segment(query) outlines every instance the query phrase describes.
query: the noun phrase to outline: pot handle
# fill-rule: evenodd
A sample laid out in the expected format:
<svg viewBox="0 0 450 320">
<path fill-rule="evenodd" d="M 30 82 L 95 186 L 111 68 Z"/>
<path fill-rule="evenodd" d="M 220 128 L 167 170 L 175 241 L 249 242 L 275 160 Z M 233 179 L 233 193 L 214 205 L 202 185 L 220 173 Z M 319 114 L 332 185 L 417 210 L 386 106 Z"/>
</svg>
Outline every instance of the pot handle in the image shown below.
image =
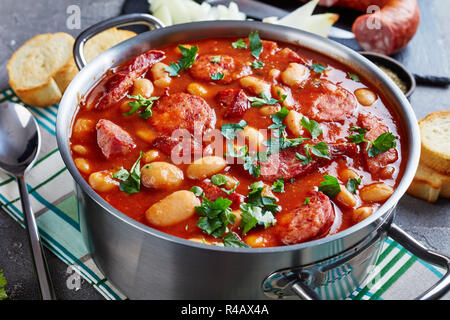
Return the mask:
<svg viewBox="0 0 450 320">
<path fill-rule="evenodd" d="M 440 266 L 446 268 L 446 274 L 435 284 L 429 289 L 414 299 L 416 300 L 428 300 L 439 299 L 449 291 L 450 287 L 450 258 L 427 248 L 422 244 L 416 240 L 397 225 L 392 223 L 387 231 L 387 235 L 393 239 L 409 251 L 421 259 Z M 291 290 L 303 300 L 313 300 L 322 299 L 319 295 L 315 293 L 307 283 L 307 277 L 300 276 L 300 280 L 294 282 L 291 286 Z"/>
<path fill-rule="evenodd" d="M 84 46 L 87 40 L 91 38 L 101 32 L 114 27 L 120 27 L 139 24 L 148 26 L 149 28 L 156 29 L 163 28 L 164 24 L 158 19 L 149 14 L 139 13 L 134 13 L 132 14 L 122 15 L 105 20 L 93 25 L 82 32 L 78 36 L 75 41 L 73 49 L 73 55 L 77 66 L 80 71 L 87 63 L 84 56 Z"/>
</svg>

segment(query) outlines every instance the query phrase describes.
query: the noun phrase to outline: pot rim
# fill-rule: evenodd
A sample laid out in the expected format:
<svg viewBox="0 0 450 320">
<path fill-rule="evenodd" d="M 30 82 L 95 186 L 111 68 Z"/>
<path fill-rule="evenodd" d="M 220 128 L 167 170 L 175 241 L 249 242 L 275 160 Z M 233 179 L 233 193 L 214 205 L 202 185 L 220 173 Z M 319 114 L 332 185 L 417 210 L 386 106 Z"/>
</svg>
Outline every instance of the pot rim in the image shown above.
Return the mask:
<svg viewBox="0 0 450 320">
<path fill-rule="evenodd" d="M 176 244 L 189 246 L 213 251 L 249 254 L 254 254 L 294 251 L 309 247 L 319 246 L 326 243 L 343 239 L 350 235 L 370 225 L 375 223 L 394 207 L 406 191 L 414 176 L 419 162 L 420 152 L 420 137 L 418 124 L 413 110 L 406 97 L 389 77 L 370 61 L 355 51 L 336 42 L 311 33 L 289 27 L 253 21 L 224 21 L 209 21 L 180 24 L 145 32 L 123 42 L 105 51 L 83 68 L 74 78 L 64 93 L 59 106 L 56 125 L 56 134 L 59 151 L 71 175 L 75 181 L 88 196 L 104 209 L 121 221 L 140 231 Z M 104 64 L 106 59 L 111 62 L 108 69 L 143 51 L 135 53 L 141 43 L 150 39 L 164 38 L 166 45 L 180 41 L 170 36 L 177 35 L 194 35 L 187 38 L 192 40 L 209 38 L 197 36 L 196 31 L 208 30 L 211 38 L 215 36 L 212 32 L 215 28 L 229 31 L 228 36 L 247 36 L 249 31 L 258 30 L 264 39 L 290 43 L 313 51 L 330 58 L 362 74 L 372 85 L 384 87 L 388 91 L 382 91 L 385 98 L 396 111 L 402 123 L 403 130 L 406 137 L 407 163 L 399 184 L 391 197 L 377 210 L 368 218 L 338 233 L 322 238 L 294 245 L 263 248 L 235 248 L 201 244 L 168 234 L 143 224 L 129 217 L 112 206 L 91 188 L 81 175 L 75 165 L 72 158 L 69 145 L 69 132 L 77 107 L 73 112 L 69 112 L 74 101 L 79 101 L 82 94 L 86 94 L 96 84 L 91 84 L 86 92 L 80 93 L 78 89 L 86 77 L 92 76 L 91 70 L 98 64 Z M 133 55 L 122 57 L 125 51 L 133 51 Z M 106 70 L 93 76 L 97 81 Z M 263 34 L 278 34 L 273 37 L 268 37 Z"/>
</svg>

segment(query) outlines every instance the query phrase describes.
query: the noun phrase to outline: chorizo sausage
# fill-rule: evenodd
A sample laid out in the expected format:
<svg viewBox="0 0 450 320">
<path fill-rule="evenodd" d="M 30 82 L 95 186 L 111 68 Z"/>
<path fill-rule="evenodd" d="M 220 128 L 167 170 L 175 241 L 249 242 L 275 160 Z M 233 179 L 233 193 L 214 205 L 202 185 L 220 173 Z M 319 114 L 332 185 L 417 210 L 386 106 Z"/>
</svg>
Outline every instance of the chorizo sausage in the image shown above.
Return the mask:
<svg viewBox="0 0 450 320">
<path fill-rule="evenodd" d="M 377 155 L 373 157 L 369 157 L 367 150 L 364 152 L 364 156 L 368 169 L 371 174 L 376 176 L 381 175 L 389 169 L 388 164 L 395 162 L 398 158 L 398 153 L 396 149 L 392 148 L 385 152 Z M 374 116 L 370 115 L 360 114 L 359 119 L 361 126 L 367 130 L 365 134 L 365 138 L 370 141 L 374 141 L 382 134 L 389 131 L 388 127 L 383 124 L 381 120 Z"/>
<path fill-rule="evenodd" d="M 127 153 L 136 147 L 136 145 L 131 137 L 128 132 L 127 132 L 119 126 L 110 121 L 105 119 L 100 119 L 96 125 L 97 135 L 97 143 L 101 150 L 104 156 L 109 159 L 111 156 L 119 154 L 123 155 Z"/>
<path fill-rule="evenodd" d="M 299 107 L 301 108 L 300 112 L 317 121 L 344 121 L 352 117 L 357 107 L 357 101 L 353 94 L 347 90 L 327 80 L 317 79 L 308 81 L 304 88 L 304 92 L 309 96 L 308 99 L 303 99 L 303 104 Z"/>
<path fill-rule="evenodd" d="M 293 148 L 285 149 L 278 153 L 272 154 L 268 157 L 267 161 L 261 162 L 260 174 L 262 179 L 266 181 L 273 181 L 279 178 L 289 179 L 297 176 L 306 174 L 311 172 L 320 165 L 323 165 L 342 155 L 354 155 L 357 153 L 357 149 L 356 145 L 349 143 L 338 143 L 334 144 L 328 144 L 328 149 L 329 159 L 319 158 L 312 155 L 312 160 L 307 164 L 303 164 L 301 160 L 297 159 L 296 154 L 297 153 L 305 156 L 305 151 L 303 146 Z"/>
<path fill-rule="evenodd" d="M 251 68 L 247 65 L 239 61 L 228 55 L 202 55 L 197 58 L 195 62 L 189 70 L 192 77 L 198 80 L 208 81 L 212 81 L 214 76 L 219 74 L 223 74 L 223 78 L 214 81 L 221 84 L 227 84 L 241 77 L 251 74 Z"/>
<path fill-rule="evenodd" d="M 153 115 L 149 119 L 151 124 L 159 133 L 169 135 L 176 129 L 187 129 L 192 135 L 195 129 L 202 133 L 215 127 L 216 120 L 215 112 L 204 99 L 198 96 L 180 92 L 159 98 L 152 109 Z"/>
<path fill-rule="evenodd" d="M 225 118 L 233 118 L 237 117 L 242 118 L 247 110 L 250 108 L 250 104 L 246 95 L 242 89 L 229 89 L 218 92 L 216 99 L 220 105 L 226 108 L 224 115 Z"/>
<path fill-rule="evenodd" d="M 298 244 L 299 243 L 311 240 L 327 232 L 333 223 L 335 215 L 333 206 L 328 197 L 321 192 L 313 191 L 306 196 L 310 199 L 307 204 L 303 204 L 288 213 L 293 217 L 290 219 L 285 219 L 289 221 L 287 225 L 285 226 L 280 225 L 280 240 L 286 245 Z"/>
<path fill-rule="evenodd" d="M 226 198 L 232 201 L 231 208 L 234 209 L 239 209 L 241 203 L 243 203 L 245 198 L 243 195 L 236 192 L 229 194 L 226 193 L 218 187 L 210 182 L 208 178 L 198 183 L 198 186 L 203 189 L 204 194 L 203 196 L 209 200 L 214 201 L 221 197 Z"/>
<path fill-rule="evenodd" d="M 107 108 L 112 104 L 121 99 L 125 94 L 134 84 L 134 80 L 138 78 L 146 71 L 156 63 L 164 59 L 165 55 L 164 51 L 155 50 L 151 50 L 135 57 L 119 68 L 105 83 L 105 94 L 100 98 L 95 106 L 95 109 L 102 110 Z"/>
<path fill-rule="evenodd" d="M 328 6 L 339 6 L 354 9 L 360 11 L 366 12 L 374 5 L 382 9 L 371 14 L 364 14 L 357 18 L 353 24 L 352 30 L 359 44 L 364 50 L 377 52 L 390 55 L 404 48 L 412 38 L 416 32 L 420 21 L 420 13 L 417 0 L 321 0 L 318 4 Z"/>
</svg>

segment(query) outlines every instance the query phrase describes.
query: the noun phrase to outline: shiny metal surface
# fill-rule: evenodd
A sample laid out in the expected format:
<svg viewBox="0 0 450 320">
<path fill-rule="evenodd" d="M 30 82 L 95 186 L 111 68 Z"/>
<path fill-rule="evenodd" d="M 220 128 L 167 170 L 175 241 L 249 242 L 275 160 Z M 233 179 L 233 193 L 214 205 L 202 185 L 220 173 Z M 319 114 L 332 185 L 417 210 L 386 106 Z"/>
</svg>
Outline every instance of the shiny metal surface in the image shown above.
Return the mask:
<svg viewBox="0 0 450 320">
<path fill-rule="evenodd" d="M 396 203 L 405 192 L 413 177 L 419 161 L 420 145 L 417 121 L 407 99 L 390 79 L 372 63 L 357 53 L 333 41 L 291 28 L 249 21 L 216 21 L 177 25 L 140 34 L 104 52 L 80 71 L 66 91 L 60 103 L 56 127 L 58 144 L 62 156 L 76 183 L 84 234 L 95 261 L 108 278 L 120 289 L 131 298 L 159 298 L 163 299 L 204 298 L 233 298 L 238 299 L 265 298 L 260 285 L 266 276 L 279 269 L 315 264 L 357 247 L 359 243 L 378 237 L 380 229 L 386 228 Z M 401 181 L 391 198 L 370 217 L 354 226 L 337 234 L 309 242 L 291 246 L 268 248 L 232 248 L 209 246 L 174 237 L 134 221 L 114 208 L 93 191 L 74 165 L 68 144 L 73 120 L 78 107 L 79 98 L 88 93 L 105 71 L 142 52 L 165 45 L 209 37 L 243 37 L 257 29 L 263 39 L 283 41 L 301 46 L 334 59 L 351 68 L 366 78 L 384 94 L 385 98 L 399 115 L 405 132 L 407 155 L 407 165 Z M 355 277 L 356 282 L 362 281 L 370 268 Z"/>
<path fill-rule="evenodd" d="M 25 174 L 31 167 L 36 160 L 40 149 L 40 136 L 37 124 L 32 114 L 24 107 L 15 103 L 8 102 L 0 104 L 0 168 L 16 177 L 18 183 L 22 208 L 27 229 L 35 270 L 43 300 L 51 300 L 55 298 L 53 288 L 39 235 L 37 226 L 30 202 L 25 180 Z"/>
</svg>

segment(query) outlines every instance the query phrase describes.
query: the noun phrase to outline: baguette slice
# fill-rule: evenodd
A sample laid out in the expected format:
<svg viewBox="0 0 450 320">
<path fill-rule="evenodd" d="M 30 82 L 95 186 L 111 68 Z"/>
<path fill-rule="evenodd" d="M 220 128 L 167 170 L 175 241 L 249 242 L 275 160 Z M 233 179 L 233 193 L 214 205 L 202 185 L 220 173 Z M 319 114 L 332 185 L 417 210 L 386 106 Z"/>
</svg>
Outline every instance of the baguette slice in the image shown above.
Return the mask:
<svg viewBox="0 0 450 320">
<path fill-rule="evenodd" d="M 112 28 L 107 30 L 100 33 L 89 40 L 87 42 L 85 46 L 84 51 L 85 58 L 88 63 L 101 53 L 106 50 L 121 42 L 133 37 L 136 36 L 136 33 L 127 30 L 123 30 L 115 28 Z"/>
<path fill-rule="evenodd" d="M 42 107 L 58 103 L 65 89 L 78 71 L 73 59 L 72 50 L 74 39 L 70 34 L 60 32 L 52 34 L 40 34 L 26 41 L 11 57 L 7 65 L 7 69 L 9 77 L 9 84 L 21 100 L 30 105 Z"/>
<path fill-rule="evenodd" d="M 434 112 L 428 115 L 423 119 L 419 121 L 422 142 L 421 145 L 421 160 L 428 166 L 446 175 L 450 175 L 450 110 L 446 111 Z"/>
<path fill-rule="evenodd" d="M 446 175 L 442 174 L 426 165 L 421 161 L 420 162 L 417 171 L 413 180 L 407 191 L 407 193 L 416 197 L 420 198 L 429 202 L 436 202 L 439 196 L 443 197 L 450 198 L 450 175 Z"/>
</svg>

